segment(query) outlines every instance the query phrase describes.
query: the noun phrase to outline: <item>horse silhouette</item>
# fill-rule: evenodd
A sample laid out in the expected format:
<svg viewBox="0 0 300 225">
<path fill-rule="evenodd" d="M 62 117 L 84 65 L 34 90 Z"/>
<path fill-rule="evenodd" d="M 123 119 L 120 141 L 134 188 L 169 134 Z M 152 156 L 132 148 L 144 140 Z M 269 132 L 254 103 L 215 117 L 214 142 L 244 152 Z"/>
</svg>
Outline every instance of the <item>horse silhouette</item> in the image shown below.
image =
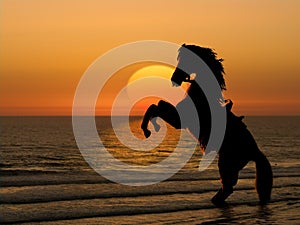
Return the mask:
<svg viewBox="0 0 300 225">
<path fill-rule="evenodd" d="M 204 151 L 209 139 L 211 131 L 211 113 L 209 103 L 203 90 L 198 84 L 201 82 L 201 73 L 197 64 L 190 56 L 189 51 L 202 59 L 209 68 L 217 81 L 220 88 L 215 91 L 222 96 L 222 91 L 226 90 L 226 86 L 224 76 L 224 69 L 222 63 L 223 59 L 218 59 L 216 53 L 211 49 L 193 45 L 187 45 L 183 44 L 179 50 L 178 58 L 178 64 L 173 74 L 171 79 L 173 86 L 179 86 L 184 82 L 189 82 L 190 84 L 186 94 L 189 98 L 185 98 L 175 106 L 165 101 L 160 100 L 157 105 L 153 104 L 148 108 L 144 116 L 141 127 L 147 139 L 152 133 L 147 127 L 150 120 L 154 126 L 155 131 L 159 131 L 160 126 L 156 122 L 157 117 L 161 118 L 172 126 L 177 129 L 188 129 L 198 140 Z M 273 180 L 271 165 L 265 155 L 259 149 L 253 137 L 242 120 L 244 117 L 239 117 L 233 114 L 231 110 L 233 104 L 231 100 L 224 100 L 223 105 L 219 103 L 219 107 L 226 107 L 226 128 L 224 138 L 218 153 L 218 163 L 220 178 L 222 186 L 211 201 L 217 206 L 223 206 L 228 196 L 233 193 L 233 187 L 237 183 L 239 171 L 243 169 L 250 160 L 256 162 L 256 188 L 259 198 L 261 204 L 265 204 L 270 200 Z M 198 114 L 199 123 L 194 123 L 191 121 L 186 123 L 181 121 L 182 119 L 178 112 L 185 112 L 189 111 L 189 104 L 187 104 L 188 99 L 192 100 Z M 193 124 L 201 124 L 200 130 L 195 128 Z M 191 78 L 192 73 L 196 75 L 194 79 Z M 220 99 L 215 100 L 220 102 Z"/>
</svg>

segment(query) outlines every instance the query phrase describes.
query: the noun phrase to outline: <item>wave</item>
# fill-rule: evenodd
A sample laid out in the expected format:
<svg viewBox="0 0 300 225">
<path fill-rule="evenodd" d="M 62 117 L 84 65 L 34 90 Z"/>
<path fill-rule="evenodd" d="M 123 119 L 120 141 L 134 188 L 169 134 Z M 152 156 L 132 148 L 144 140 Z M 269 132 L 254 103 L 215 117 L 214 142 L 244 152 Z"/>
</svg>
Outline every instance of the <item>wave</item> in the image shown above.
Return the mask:
<svg viewBox="0 0 300 225">
<path fill-rule="evenodd" d="M 218 178 L 217 171 L 213 170 L 200 173 L 192 173 L 182 172 L 177 174 L 169 180 L 153 185 L 142 187 L 138 187 L 126 186 L 110 182 L 98 175 L 89 172 L 77 174 L 72 173 L 68 174 L 64 173 L 50 172 L 47 174 L 35 171 L 33 176 L 27 174 L 23 171 L 21 176 L 6 176 L 7 179 L 16 179 L 15 183 L 21 186 L 8 186 L 0 188 L 1 200 L 1 223 L 21 223 L 25 222 L 62 221 L 68 223 L 80 223 L 85 224 L 87 220 L 94 219 L 99 221 L 93 223 L 96 224 L 104 218 L 115 218 L 117 222 L 121 216 L 127 217 L 149 215 L 155 215 L 159 219 L 162 215 L 169 217 L 170 213 L 183 213 L 187 211 L 195 211 L 199 210 L 202 212 L 216 210 L 210 200 L 220 186 Z M 291 170 L 291 174 L 281 174 L 285 176 L 275 177 L 272 198 L 270 206 L 279 205 L 279 211 L 283 207 L 297 207 L 300 203 L 300 183 L 299 176 Z M 259 207 L 258 199 L 254 189 L 254 177 L 250 173 L 250 168 L 245 175 L 241 174 L 238 185 L 234 188 L 236 189 L 228 201 L 231 207 Z M 213 218 L 212 221 L 223 221 L 224 218 Z M 22 186 L 22 182 L 29 182 L 27 186 Z M 286 167 L 283 172 L 289 172 Z M 245 211 L 245 208 L 239 210 Z M 228 218 L 231 220 L 235 218 Z"/>
<path fill-rule="evenodd" d="M 33 167 L 25 170 L 22 168 L 14 168 L 5 163 L 2 163 L 0 171 L 0 179 L 2 187 L 11 187 L 48 185 L 71 184 L 87 184 L 106 183 L 110 183 L 110 181 L 96 173 L 92 168 L 85 164 L 81 165 L 75 165 L 72 167 L 65 167 L 58 162 L 53 164 L 53 163 L 48 167 L 44 167 L 44 164 L 39 167 Z M 219 181 L 219 173 L 216 167 L 203 171 L 199 171 L 195 168 L 184 169 L 184 168 L 176 174 L 169 178 L 168 181 Z M 284 165 L 273 166 L 273 174 L 274 178 L 281 178 L 285 177 L 290 178 L 296 178 L 300 176 L 299 171 L 299 165 Z M 250 166 L 242 170 L 239 175 L 239 180 L 248 179 L 255 179 L 255 169 L 251 164 Z M 143 177 L 138 177 L 134 182 L 143 182 Z M 70 162 L 71 166 L 75 162 Z M 155 174 L 153 174 L 154 178 Z"/>
<path fill-rule="evenodd" d="M 112 183 L 101 183 L 87 184 L 82 179 L 82 183 L 42 185 L 17 187 L 8 187 L 4 188 L 0 191 L 2 204 L 24 204 L 35 203 L 72 200 L 117 198 L 151 196 L 160 196 L 184 194 L 206 194 L 209 192 L 214 192 L 220 188 L 220 183 L 216 180 L 177 181 L 167 181 L 148 186 L 135 187 Z M 294 178 L 296 179 L 281 177 L 283 178 L 276 178 L 273 187 L 275 189 L 288 188 L 296 188 L 300 187 L 299 177 Z M 235 189 L 235 191 L 239 191 L 254 190 L 254 179 L 241 179 Z"/>
<path fill-rule="evenodd" d="M 47 221 L 72 220 L 76 221 L 76 220 L 84 218 L 95 218 L 121 216 L 131 216 L 147 214 L 162 214 L 178 212 L 213 209 L 215 208 L 211 202 L 210 204 L 210 198 L 213 193 L 209 192 L 205 194 L 178 194 L 159 196 L 125 197 L 121 198 L 97 199 L 89 199 L 55 202 L 46 203 L 24 204 L 13 205 L 13 211 L 9 211 L 11 205 L 3 204 L 2 207 L 2 223 L 38 222 Z M 241 207 L 239 206 L 255 207 L 259 206 L 258 200 L 251 190 L 236 191 L 235 193 L 229 202 L 231 207 Z M 297 196 L 284 196 L 285 190 L 277 190 L 277 194 L 272 200 L 270 205 L 286 205 L 291 202 L 294 203 L 293 207 L 300 204 L 300 198 Z"/>
</svg>

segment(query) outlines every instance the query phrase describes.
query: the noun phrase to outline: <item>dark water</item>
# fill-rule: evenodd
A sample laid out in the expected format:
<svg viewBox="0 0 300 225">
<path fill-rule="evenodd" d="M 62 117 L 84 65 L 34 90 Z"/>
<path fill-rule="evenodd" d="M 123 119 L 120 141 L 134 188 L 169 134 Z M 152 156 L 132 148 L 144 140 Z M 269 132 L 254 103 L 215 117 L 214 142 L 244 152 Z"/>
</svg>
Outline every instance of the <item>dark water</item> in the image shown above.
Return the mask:
<svg viewBox="0 0 300 225">
<path fill-rule="evenodd" d="M 229 207 L 221 209 L 216 208 L 210 203 L 210 199 L 219 187 L 218 173 L 216 159 L 206 171 L 198 172 L 198 166 L 202 156 L 198 145 L 193 156 L 181 171 L 164 182 L 144 187 L 134 187 L 113 183 L 100 176 L 86 163 L 77 147 L 72 130 L 72 117 L 1 117 L 1 151 L 0 155 L 1 177 L 1 223 L 20 222 L 38 222 L 54 224 L 128 224 L 141 223 L 148 224 L 152 223 L 159 224 L 188 223 L 192 224 L 211 223 L 227 224 L 236 223 L 279 224 L 285 223 L 290 224 L 300 223 L 299 211 L 300 203 L 300 169 L 300 117 L 247 117 L 245 121 L 261 149 L 266 154 L 272 165 L 274 174 L 274 185 L 272 201 L 269 205 L 263 207 L 258 205 L 258 200 L 253 186 L 255 174 L 254 164 L 250 163 L 240 174 L 239 182 L 233 195 L 228 199 Z M 132 165 L 147 166 L 164 160 L 172 153 L 178 141 L 179 131 L 166 127 L 162 128 L 161 133 L 165 132 L 166 136 L 163 142 L 157 147 L 149 151 L 138 152 L 126 147 L 117 139 L 111 127 L 109 117 L 97 117 L 96 121 L 99 135 L 105 146 L 113 156 L 119 160 Z M 131 129 L 136 138 L 143 138 L 140 129 L 140 117 L 131 118 Z M 184 133 L 186 147 L 195 141 L 186 133 Z"/>
</svg>

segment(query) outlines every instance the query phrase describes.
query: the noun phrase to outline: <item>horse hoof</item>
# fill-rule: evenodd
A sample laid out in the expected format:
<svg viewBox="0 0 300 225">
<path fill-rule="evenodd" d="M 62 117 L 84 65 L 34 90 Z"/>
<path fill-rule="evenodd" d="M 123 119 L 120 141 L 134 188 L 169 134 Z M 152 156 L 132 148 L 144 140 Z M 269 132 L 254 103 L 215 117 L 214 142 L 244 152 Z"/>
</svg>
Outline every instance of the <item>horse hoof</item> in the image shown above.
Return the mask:
<svg viewBox="0 0 300 225">
<path fill-rule="evenodd" d="M 225 201 L 225 199 L 233 192 L 229 191 L 227 194 L 227 195 L 224 196 L 224 193 L 222 189 L 219 189 L 219 190 L 211 200 L 212 203 L 217 207 L 226 207 L 228 205 Z"/>
<path fill-rule="evenodd" d="M 211 199 L 211 201 L 216 207 L 221 208 L 229 206 L 228 205 L 228 203 L 226 201 L 222 200 L 219 199 L 214 197 L 214 198 Z"/>
<path fill-rule="evenodd" d="M 144 135 L 147 139 L 151 134 L 151 131 L 147 129 L 143 129 Z"/>
</svg>

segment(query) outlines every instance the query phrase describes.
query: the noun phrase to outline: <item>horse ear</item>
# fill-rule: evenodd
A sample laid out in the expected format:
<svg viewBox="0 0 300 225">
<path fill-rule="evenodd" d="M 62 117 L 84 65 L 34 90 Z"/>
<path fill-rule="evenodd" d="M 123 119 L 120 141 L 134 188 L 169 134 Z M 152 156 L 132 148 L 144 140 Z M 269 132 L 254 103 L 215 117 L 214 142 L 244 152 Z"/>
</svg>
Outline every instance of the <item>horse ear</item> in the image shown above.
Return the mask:
<svg viewBox="0 0 300 225">
<path fill-rule="evenodd" d="M 182 46 L 182 47 L 186 47 L 186 46 L 185 42 Z"/>
</svg>

